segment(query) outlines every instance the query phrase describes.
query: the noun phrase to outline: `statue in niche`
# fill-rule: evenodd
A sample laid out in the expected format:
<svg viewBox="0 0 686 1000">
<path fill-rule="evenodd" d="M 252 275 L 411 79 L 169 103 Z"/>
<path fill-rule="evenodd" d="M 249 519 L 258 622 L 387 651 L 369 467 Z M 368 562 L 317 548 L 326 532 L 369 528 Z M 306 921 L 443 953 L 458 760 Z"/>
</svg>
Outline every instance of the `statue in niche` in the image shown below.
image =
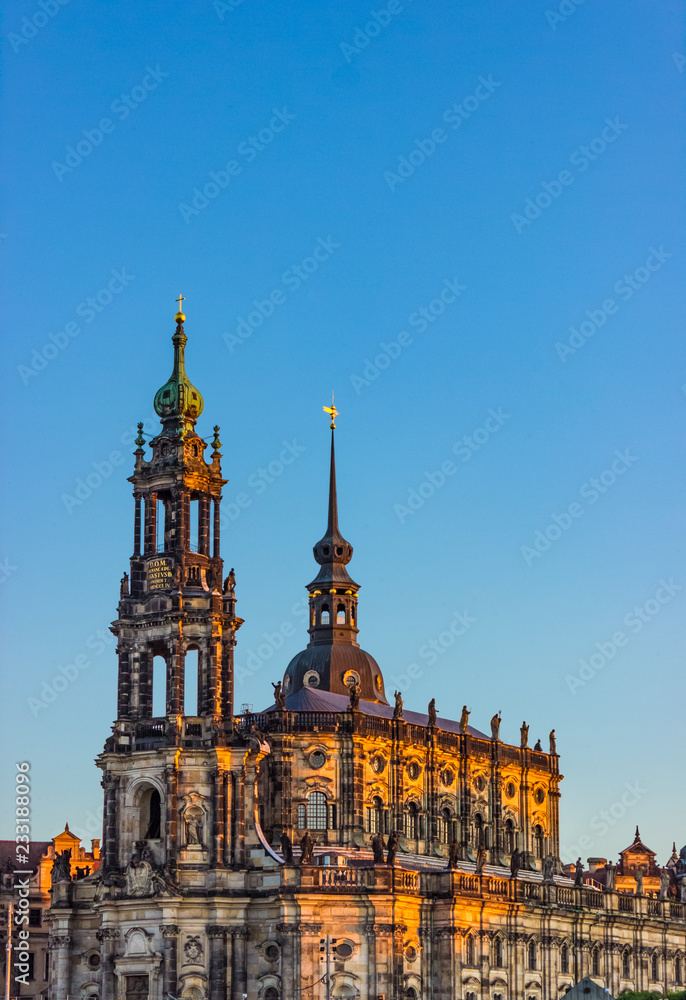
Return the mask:
<svg viewBox="0 0 686 1000">
<path fill-rule="evenodd" d="M 302 865 L 311 863 L 315 844 L 316 843 L 314 839 L 307 830 L 300 841 L 301 851 L 301 855 L 300 864 Z"/>
<path fill-rule="evenodd" d="M 294 862 L 291 838 L 285 830 L 281 832 L 280 842 L 284 863 L 291 866 Z"/>
<path fill-rule="evenodd" d="M 520 729 L 520 745 L 523 749 L 528 746 L 528 739 L 529 727 L 524 720 Z"/>
<path fill-rule="evenodd" d="M 397 832 L 393 831 L 389 837 L 387 848 L 387 854 L 386 861 L 388 865 L 395 865 L 399 836 Z"/>
<path fill-rule="evenodd" d="M 501 713 L 500 711 L 492 717 L 490 722 L 491 730 L 491 737 L 494 741 L 499 739 L 499 732 L 501 721 Z"/>
<path fill-rule="evenodd" d="M 435 727 L 437 724 L 437 720 L 436 703 L 435 698 L 432 698 L 428 705 L 428 727 Z"/>
<path fill-rule="evenodd" d="M 556 742 L 555 729 L 551 729 L 549 736 L 549 744 L 550 748 L 549 750 L 550 754 L 557 754 Z"/>
<path fill-rule="evenodd" d="M 374 864 L 384 864 L 384 854 L 385 846 L 383 837 L 379 832 L 373 836 L 371 843 L 373 854 Z"/>
<path fill-rule="evenodd" d="M 129 595 L 129 579 L 128 575 L 125 571 L 120 582 L 120 598 L 123 598 Z"/>
<path fill-rule="evenodd" d="M 401 692 L 396 690 L 394 693 L 395 702 L 394 706 L 393 717 L 394 719 L 398 719 L 402 718 L 403 712 L 403 701 Z"/>
<path fill-rule="evenodd" d="M 471 712 L 468 709 L 466 705 L 463 705 L 462 711 L 459 723 L 459 732 L 462 734 L 466 733 Z"/>
<path fill-rule="evenodd" d="M 459 857 L 459 845 L 456 841 L 452 841 L 449 846 L 449 851 L 447 868 L 452 869 L 457 868 Z"/>
<path fill-rule="evenodd" d="M 275 708 L 277 711 L 281 711 L 285 710 L 285 697 L 283 693 L 281 680 L 276 683 L 271 682 L 274 690 L 274 696 Z"/>
<path fill-rule="evenodd" d="M 203 829 L 202 818 L 198 812 L 194 811 L 187 814 L 185 821 L 186 846 L 202 846 L 202 837 Z"/>
</svg>

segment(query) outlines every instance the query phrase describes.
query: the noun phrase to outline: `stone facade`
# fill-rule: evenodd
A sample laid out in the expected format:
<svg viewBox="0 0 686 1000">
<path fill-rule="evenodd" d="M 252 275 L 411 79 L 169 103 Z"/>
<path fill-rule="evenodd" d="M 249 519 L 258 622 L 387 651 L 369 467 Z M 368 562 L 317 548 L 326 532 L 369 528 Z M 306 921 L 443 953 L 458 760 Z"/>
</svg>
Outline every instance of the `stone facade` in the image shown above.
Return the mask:
<svg viewBox="0 0 686 1000">
<path fill-rule="evenodd" d="M 440 718 L 432 702 L 425 714 L 405 711 L 399 691 L 389 706 L 379 664 L 357 644 L 358 586 L 347 573 L 353 549 L 339 532 L 333 436 L 327 531 L 313 551 L 320 571 L 309 586 L 309 644 L 290 662 L 266 712 L 233 715 L 233 653 L 238 627 L 233 570 L 225 579 L 220 551 L 221 447 L 216 427 L 210 463 L 202 457 L 207 445 L 193 429 L 204 402 L 185 374 L 183 313 L 176 315 L 173 374 L 154 399 L 162 425 L 148 460 L 139 436 L 134 475 L 134 547 L 113 630 L 119 642 L 118 718 L 99 758 L 104 790 L 103 865 L 85 879 L 54 881 L 50 912 L 50 1000 L 245 1000 L 328 1000 L 341 997 L 452 1000 L 553 1000 L 587 974 L 608 990 L 675 988 L 686 972 L 686 926 L 682 868 L 674 867 L 662 897 L 621 893 L 567 877 L 559 861 L 559 763 L 553 731 L 548 752 L 528 745 L 528 727 L 522 726 L 520 747 L 499 740 L 499 716 L 492 717 L 490 737 L 471 726 L 466 706 L 459 723 Z M 186 659 L 198 650 L 197 709 L 187 715 Z M 153 715 L 153 672 L 162 666 L 166 682 L 165 711 Z"/>
</svg>

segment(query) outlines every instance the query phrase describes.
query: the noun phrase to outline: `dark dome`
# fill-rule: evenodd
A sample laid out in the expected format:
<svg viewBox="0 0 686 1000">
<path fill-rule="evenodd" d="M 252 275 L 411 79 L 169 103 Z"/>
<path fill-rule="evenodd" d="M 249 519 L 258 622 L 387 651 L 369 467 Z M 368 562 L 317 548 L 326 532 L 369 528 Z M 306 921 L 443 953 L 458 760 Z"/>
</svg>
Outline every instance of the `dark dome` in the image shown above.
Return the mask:
<svg viewBox="0 0 686 1000">
<path fill-rule="evenodd" d="M 314 643 L 296 655 L 289 664 L 284 675 L 284 691 L 287 696 L 307 687 L 313 687 L 339 694 L 348 694 L 350 685 L 346 681 L 352 671 L 357 677 L 360 688 L 360 697 L 365 700 L 388 705 L 385 695 L 383 677 L 375 658 L 355 644 L 324 644 Z M 305 679 L 312 671 L 318 676 Z"/>
</svg>

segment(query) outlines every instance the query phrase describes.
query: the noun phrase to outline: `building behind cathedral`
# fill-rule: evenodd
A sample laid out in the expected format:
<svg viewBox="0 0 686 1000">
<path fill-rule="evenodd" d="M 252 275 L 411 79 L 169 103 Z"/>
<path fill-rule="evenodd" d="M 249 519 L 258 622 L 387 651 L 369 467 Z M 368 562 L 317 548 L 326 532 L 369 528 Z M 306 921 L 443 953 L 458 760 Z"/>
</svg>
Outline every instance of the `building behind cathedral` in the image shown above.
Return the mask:
<svg viewBox="0 0 686 1000">
<path fill-rule="evenodd" d="M 339 527 L 332 425 L 327 530 L 313 548 L 317 570 L 309 585 L 309 641 L 287 666 L 268 710 L 235 716 L 233 698 L 234 650 L 239 629 L 233 569 L 225 574 L 220 539 L 222 475 L 219 427 L 209 443 L 195 433 L 204 400 L 185 373 L 185 316 L 176 316 L 173 373 L 154 398 L 161 425 L 148 453 L 139 433 L 133 475 L 133 554 L 121 584 L 117 616 L 118 692 L 116 720 L 98 760 L 104 792 L 103 837 L 98 867 L 76 878 L 66 847 L 53 847 L 48 970 L 50 1000 L 292 1000 L 344 998 L 424 1000 L 554 1000 L 586 975 L 614 995 L 631 988 L 664 991 L 682 986 L 686 972 L 686 848 L 661 869 L 638 835 L 616 865 L 590 858 L 589 869 L 561 866 L 559 826 L 560 768 L 553 730 L 548 749 L 530 745 L 524 723 L 519 747 L 501 742 L 497 715 L 483 733 L 471 725 L 466 707 L 457 723 L 443 718 L 432 702 L 425 713 L 406 710 L 399 692 L 389 698 L 378 662 L 358 644 L 358 585 L 348 571 L 353 551 Z M 185 690 L 189 653 L 197 657 L 197 707 L 187 715 L 192 693 Z M 153 714 L 153 677 L 163 671 L 167 706 Z"/>
</svg>

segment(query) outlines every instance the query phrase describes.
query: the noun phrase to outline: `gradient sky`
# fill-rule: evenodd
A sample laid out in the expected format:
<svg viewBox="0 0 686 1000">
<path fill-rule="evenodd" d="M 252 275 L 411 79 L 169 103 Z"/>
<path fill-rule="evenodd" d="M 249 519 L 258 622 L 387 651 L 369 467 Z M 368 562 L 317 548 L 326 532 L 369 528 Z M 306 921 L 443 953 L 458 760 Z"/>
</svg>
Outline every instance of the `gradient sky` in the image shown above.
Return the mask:
<svg viewBox="0 0 686 1000">
<path fill-rule="evenodd" d="M 241 492 L 251 501 L 222 533 L 225 566 L 235 566 L 241 617 L 236 701 L 263 708 L 289 660 L 307 641 L 301 602 L 314 571 L 311 547 L 325 529 L 328 432 L 322 406 L 336 389 L 340 527 L 356 549 L 350 572 L 360 584 L 360 642 L 380 661 L 388 691 L 402 686 L 406 707 L 422 711 L 433 695 L 440 715 L 456 718 L 466 701 L 478 729 L 502 708 L 502 738 L 516 742 L 524 718 L 533 741 L 556 728 L 562 769 L 562 857 L 613 856 L 631 841 L 636 824 L 661 863 L 686 840 L 684 800 L 684 636 L 683 449 L 686 373 L 683 345 L 683 106 L 686 59 L 681 4 L 590 0 L 562 17 L 557 2 L 320 2 L 66 3 L 25 0 L 8 5 L 4 26 L 5 197 L 2 226 L 5 340 L 2 583 L 4 642 L 2 836 L 10 837 L 14 760 L 32 763 L 34 839 L 49 839 L 68 822 L 81 836 L 97 836 L 102 794 L 95 765 L 115 712 L 116 659 L 106 636 L 132 547 L 132 430 L 152 417 L 152 398 L 171 370 L 174 297 L 185 294 L 188 373 L 206 400 L 199 433 L 221 425 L 226 511 Z M 44 708 L 34 705 L 79 655 L 88 662 Z M 266 483 L 259 470 L 277 461 L 286 441 L 299 455 Z M 463 636 L 447 644 L 456 612 L 471 621 Z M 252 314 L 253 334 L 242 341 L 235 329 Z M 73 503 L 79 479 L 96 486 Z M 271 316 L 254 313 L 276 291 Z"/>
</svg>

